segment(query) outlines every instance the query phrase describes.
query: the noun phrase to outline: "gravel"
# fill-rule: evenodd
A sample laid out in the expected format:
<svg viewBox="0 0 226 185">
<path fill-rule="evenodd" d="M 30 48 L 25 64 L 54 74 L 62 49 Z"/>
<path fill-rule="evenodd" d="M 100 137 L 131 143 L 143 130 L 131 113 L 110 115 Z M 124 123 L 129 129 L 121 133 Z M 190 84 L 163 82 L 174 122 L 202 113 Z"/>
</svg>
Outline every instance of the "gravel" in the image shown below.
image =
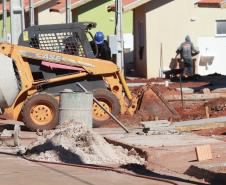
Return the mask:
<svg viewBox="0 0 226 185">
<path fill-rule="evenodd" d="M 43 136 L 29 146 L 26 154 L 29 158 L 37 160 L 41 160 L 55 162 L 61 162 L 83 164 L 91 164 L 104 165 L 109 164 L 114 165 L 129 164 L 133 163 L 138 164 L 145 164 L 145 159 L 140 157 L 138 153 L 134 149 L 130 150 L 125 149 L 120 146 L 115 146 L 106 142 L 106 140 L 100 135 L 96 133 L 91 129 L 84 124 L 73 122 L 69 122 L 59 125 L 55 130 L 47 131 L 43 132 Z"/>
</svg>

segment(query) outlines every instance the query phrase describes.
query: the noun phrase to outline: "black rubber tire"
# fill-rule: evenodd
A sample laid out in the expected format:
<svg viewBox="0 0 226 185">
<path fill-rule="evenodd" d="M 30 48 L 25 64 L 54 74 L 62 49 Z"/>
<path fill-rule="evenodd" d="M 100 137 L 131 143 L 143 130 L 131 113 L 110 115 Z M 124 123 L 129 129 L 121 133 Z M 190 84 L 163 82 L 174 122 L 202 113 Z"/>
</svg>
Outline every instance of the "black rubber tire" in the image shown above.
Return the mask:
<svg viewBox="0 0 226 185">
<path fill-rule="evenodd" d="M 116 116 L 120 114 L 121 107 L 118 99 L 113 93 L 108 90 L 104 89 L 95 89 L 93 92 L 93 96 L 98 100 L 106 100 L 111 107 L 111 113 Z M 93 116 L 93 127 L 97 128 L 102 126 L 104 124 L 109 121 L 110 118 L 106 120 L 96 120 Z"/>
<path fill-rule="evenodd" d="M 59 104 L 57 100 L 51 95 L 44 93 L 42 94 L 38 94 L 34 95 L 27 100 L 24 105 L 22 111 L 22 117 L 23 121 L 28 128 L 33 131 L 40 130 L 40 131 L 45 130 L 49 130 L 55 128 L 58 124 L 59 114 L 58 110 Z M 36 105 L 40 105 L 45 105 L 51 108 L 53 115 L 53 117 L 49 123 L 44 125 L 39 125 L 35 123 L 32 119 L 30 115 L 30 112 L 33 106 Z"/>
</svg>

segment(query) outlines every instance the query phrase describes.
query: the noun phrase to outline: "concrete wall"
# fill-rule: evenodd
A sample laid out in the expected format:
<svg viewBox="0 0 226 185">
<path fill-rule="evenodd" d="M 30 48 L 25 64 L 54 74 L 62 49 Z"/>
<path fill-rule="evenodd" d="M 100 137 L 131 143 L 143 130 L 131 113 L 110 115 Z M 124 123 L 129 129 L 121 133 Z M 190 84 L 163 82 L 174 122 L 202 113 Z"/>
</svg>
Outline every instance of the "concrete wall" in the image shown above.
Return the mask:
<svg viewBox="0 0 226 185">
<path fill-rule="evenodd" d="M 197 69 L 198 74 L 203 75 L 207 75 L 215 73 L 226 75 L 225 65 L 226 53 L 226 37 L 200 37 L 198 40 L 198 44 L 200 52 L 200 59 L 199 61 L 196 69 Z"/>
<path fill-rule="evenodd" d="M 158 77 L 160 69 L 160 48 L 162 42 L 163 50 L 163 65 L 166 70 L 168 68 L 172 58 L 175 57 L 175 52 L 177 48 L 184 39 L 184 37 L 188 34 L 191 36 L 192 40 L 195 45 L 197 44 L 197 38 L 202 37 L 215 36 L 216 32 L 216 20 L 226 20 L 226 13 L 225 9 L 217 8 L 201 8 L 194 5 L 194 1 L 190 0 L 161 0 L 163 1 L 156 0 L 152 0 L 141 7 L 135 11 L 135 19 L 139 20 L 141 12 L 145 15 L 146 19 L 146 36 L 147 42 L 146 46 L 147 50 L 147 78 L 154 77 Z M 145 70 L 145 65 L 141 67 Z M 142 75 L 146 72 L 144 72 L 139 75 Z"/>
</svg>

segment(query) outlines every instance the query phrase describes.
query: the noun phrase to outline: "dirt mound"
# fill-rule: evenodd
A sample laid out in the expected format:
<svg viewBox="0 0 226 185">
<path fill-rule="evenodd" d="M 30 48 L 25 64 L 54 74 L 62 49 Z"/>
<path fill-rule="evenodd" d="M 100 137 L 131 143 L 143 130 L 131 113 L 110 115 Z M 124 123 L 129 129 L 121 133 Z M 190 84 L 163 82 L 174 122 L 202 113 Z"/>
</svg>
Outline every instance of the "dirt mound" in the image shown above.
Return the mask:
<svg viewBox="0 0 226 185">
<path fill-rule="evenodd" d="M 181 116 L 181 120 L 185 121 L 186 120 L 196 120 L 206 118 L 205 112 L 205 108 L 203 104 L 203 102 L 184 102 L 184 108 L 182 108 L 181 102 L 177 101 L 179 102 L 175 102 L 171 103 L 180 115 Z"/>
<path fill-rule="evenodd" d="M 135 150 L 128 151 L 128 150 L 121 147 L 112 145 L 106 142 L 103 137 L 94 132 L 85 125 L 78 123 L 70 122 L 58 126 L 55 130 L 49 131 L 43 134 L 43 137 L 40 138 L 28 148 L 27 154 L 31 159 L 42 160 L 57 162 L 78 163 L 106 165 L 107 164 L 125 164 L 132 163 L 143 164 L 145 160 L 138 155 Z"/>
<path fill-rule="evenodd" d="M 211 111 L 219 111 L 226 110 L 226 99 L 224 98 L 218 98 L 218 99 L 210 101 L 205 104 L 205 106 L 208 106 L 209 107 Z"/>
</svg>

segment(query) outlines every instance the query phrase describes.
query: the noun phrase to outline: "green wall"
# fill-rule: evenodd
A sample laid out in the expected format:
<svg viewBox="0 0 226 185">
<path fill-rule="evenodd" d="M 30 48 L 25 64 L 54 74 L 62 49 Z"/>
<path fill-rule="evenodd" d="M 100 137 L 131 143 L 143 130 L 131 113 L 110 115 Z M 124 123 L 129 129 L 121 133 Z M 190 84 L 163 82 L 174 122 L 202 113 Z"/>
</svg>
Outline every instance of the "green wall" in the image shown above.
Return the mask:
<svg viewBox="0 0 226 185">
<path fill-rule="evenodd" d="M 107 12 L 107 7 L 113 3 L 115 2 L 111 0 L 99 0 L 97 1 L 92 1 L 78 8 L 73 11 L 73 17 L 74 21 L 85 22 L 96 22 L 97 24 L 97 28 L 92 30 L 92 33 L 95 33 L 97 31 L 102 31 L 106 35 L 114 34 L 115 28 L 115 13 L 113 12 Z M 123 16 L 123 32 L 126 33 L 132 33 L 133 31 L 133 12 L 131 11 L 126 13 Z"/>
</svg>

